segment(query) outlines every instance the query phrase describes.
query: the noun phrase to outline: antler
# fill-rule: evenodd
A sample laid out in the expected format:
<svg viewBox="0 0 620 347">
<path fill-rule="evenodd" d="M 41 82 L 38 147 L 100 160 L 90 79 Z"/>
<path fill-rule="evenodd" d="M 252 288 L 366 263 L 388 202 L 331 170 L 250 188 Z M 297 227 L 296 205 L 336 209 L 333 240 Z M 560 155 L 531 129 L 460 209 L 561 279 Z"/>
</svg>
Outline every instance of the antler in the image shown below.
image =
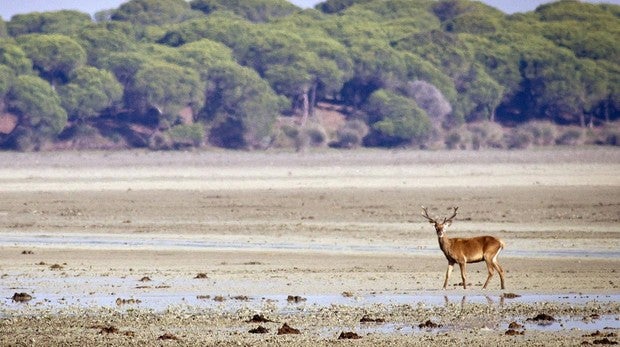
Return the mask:
<svg viewBox="0 0 620 347">
<path fill-rule="evenodd" d="M 423 216 L 429 220 L 429 222 L 433 223 L 437 222 L 432 218 L 428 215 L 428 213 L 427 208 L 423 206 L 420 207 L 422 208 L 424 212 L 422 213 L 422 217 Z"/>
<path fill-rule="evenodd" d="M 454 217 L 455 217 L 457 213 L 458 207 L 453 207 L 454 211 L 453 215 L 447 218 L 444 218 L 444 222 L 443 222 L 444 224 L 448 222 L 451 222 Z"/>
</svg>

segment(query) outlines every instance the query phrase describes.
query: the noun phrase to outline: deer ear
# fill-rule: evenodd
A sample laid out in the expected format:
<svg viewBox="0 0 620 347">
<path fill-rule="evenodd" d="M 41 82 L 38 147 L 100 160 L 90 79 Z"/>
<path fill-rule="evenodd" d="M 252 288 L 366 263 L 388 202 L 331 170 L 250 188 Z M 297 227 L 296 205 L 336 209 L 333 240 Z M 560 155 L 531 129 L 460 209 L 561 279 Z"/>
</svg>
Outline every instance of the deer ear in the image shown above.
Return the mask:
<svg viewBox="0 0 620 347">
<path fill-rule="evenodd" d="M 451 226 L 452 222 L 453 221 L 448 221 L 444 223 L 444 226 L 447 227 Z"/>
</svg>

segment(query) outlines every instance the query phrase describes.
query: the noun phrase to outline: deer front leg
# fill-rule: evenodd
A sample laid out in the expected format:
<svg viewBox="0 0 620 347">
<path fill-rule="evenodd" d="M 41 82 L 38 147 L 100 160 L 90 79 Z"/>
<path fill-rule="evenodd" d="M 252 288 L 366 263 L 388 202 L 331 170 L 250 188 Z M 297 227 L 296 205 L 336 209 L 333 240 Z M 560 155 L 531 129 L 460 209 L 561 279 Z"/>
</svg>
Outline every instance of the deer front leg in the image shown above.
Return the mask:
<svg viewBox="0 0 620 347">
<path fill-rule="evenodd" d="M 443 287 L 444 291 L 447 287 L 448 281 L 450 276 L 453 269 L 454 263 L 450 263 L 450 261 L 445 275 L 445 279 Z"/>
<path fill-rule="evenodd" d="M 466 263 L 462 262 L 464 263 L 459 263 L 459 264 L 461 275 L 463 286 L 464 289 L 466 289 L 466 278 L 465 273 Z"/>
</svg>

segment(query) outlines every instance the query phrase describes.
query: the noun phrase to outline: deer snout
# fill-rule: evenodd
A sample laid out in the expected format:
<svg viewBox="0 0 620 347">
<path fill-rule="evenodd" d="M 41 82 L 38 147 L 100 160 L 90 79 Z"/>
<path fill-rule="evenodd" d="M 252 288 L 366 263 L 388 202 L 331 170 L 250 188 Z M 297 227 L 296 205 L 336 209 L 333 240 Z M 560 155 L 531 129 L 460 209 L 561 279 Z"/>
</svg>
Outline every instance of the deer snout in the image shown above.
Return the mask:
<svg viewBox="0 0 620 347">
<path fill-rule="evenodd" d="M 435 229 L 439 237 L 442 237 L 444 233 L 444 225 L 442 224 L 435 223 Z"/>
</svg>

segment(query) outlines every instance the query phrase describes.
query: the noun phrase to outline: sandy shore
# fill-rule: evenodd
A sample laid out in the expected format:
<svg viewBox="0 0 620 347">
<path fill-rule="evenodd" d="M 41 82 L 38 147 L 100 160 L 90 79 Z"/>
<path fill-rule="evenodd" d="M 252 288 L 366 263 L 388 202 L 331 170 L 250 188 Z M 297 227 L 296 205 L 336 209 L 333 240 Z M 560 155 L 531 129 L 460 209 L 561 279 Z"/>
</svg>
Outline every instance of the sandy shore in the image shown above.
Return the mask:
<svg viewBox="0 0 620 347">
<path fill-rule="evenodd" d="M 573 345 L 618 342 L 620 307 L 620 178 L 620 150 L 591 148 L 571 151 L 565 149 L 527 152 L 396 152 L 256 153 L 199 152 L 187 153 L 1 153 L 0 180 L 0 345 L 297 345 L 352 344 L 350 340 L 339 340 L 340 333 L 353 332 L 356 345 Z M 508 244 L 499 261 L 506 270 L 507 290 L 499 290 L 499 278 L 493 278 L 488 290 L 480 289 L 487 275 L 484 264 L 468 265 L 468 290 L 460 289 L 457 268 L 449 290 L 440 290 L 447 262 L 438 248 L 434 230 L 420 215 L 420 205 L 429 206 L 432 214 L 445 215 L 449 206 L 460 206 L 450 236 L 496 235 Z M 285 323 L 301 334 L 276 335 Z M 26 293 L 33 298 L 23 303 L 13 300 L 14 294 Z M 532 320 L 542 313 L 554 317 L 554 321 Z M 263 333 L 250 333 L 260 326 L 268 330 Z M 256 314 L 269 321 L 251 321 Z"/>
</svg>

